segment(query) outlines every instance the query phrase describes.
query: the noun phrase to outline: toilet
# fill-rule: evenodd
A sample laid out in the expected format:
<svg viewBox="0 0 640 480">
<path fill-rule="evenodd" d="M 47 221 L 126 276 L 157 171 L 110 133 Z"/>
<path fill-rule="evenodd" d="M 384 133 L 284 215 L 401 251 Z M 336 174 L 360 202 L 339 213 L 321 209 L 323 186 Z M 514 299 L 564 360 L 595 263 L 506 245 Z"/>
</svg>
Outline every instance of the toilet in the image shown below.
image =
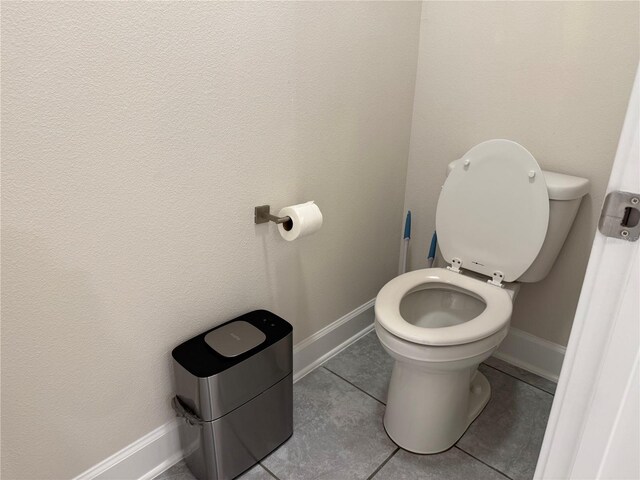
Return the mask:
<svg viewBox="0 0 640 480">
<path fill-rule="evenodd" d="M 429 268 L 405 273 L 388 282 L 377 295 L 375 306 L 375 331 L 383 347 L 395 360 L 389 386 L 384 425 L 389 436 L 401 447 L 414 453 L 427 454 L 441 452 L 453 446 L 489 401 L 491 390 L 489 382 L 478 370 L 478 365 L 496 350 L 508 332 L 514 302 L 521 282 L 538 282 L 547 276 L 568 234 L 583 196 L 589 191 L 588 179 L 541 170 L 536 160 L 524 147 L 513 141 L 497 139 L 477 144 L 460 159 L 450 163 L 447 176 L 438 200 L 436 220 L 439 247 L 447 268 Z"/>
</svg>

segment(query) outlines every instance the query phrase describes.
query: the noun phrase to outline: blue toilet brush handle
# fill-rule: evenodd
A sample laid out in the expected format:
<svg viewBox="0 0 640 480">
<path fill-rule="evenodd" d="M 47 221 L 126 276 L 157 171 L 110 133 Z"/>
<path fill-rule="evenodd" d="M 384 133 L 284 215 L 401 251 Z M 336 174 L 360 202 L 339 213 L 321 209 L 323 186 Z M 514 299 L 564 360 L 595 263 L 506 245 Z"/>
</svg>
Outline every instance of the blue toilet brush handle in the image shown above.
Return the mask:
<svg viewBox="0 0 640 480">
<path fill-rule="evenodd" d="M 435 230 L 434 232 L 431 241 L 430 247 L 427 260 L 427 268 L 431 268 L 433 264 L 436 252 L 437 242 L 437 234 Z"/>
<path fill-rule="evenodd" d="M 411 228 L 411 211 L 409 210 L 407 214 L 405 222 L 404 235 L 404 242 L 401 254 L 401 262 L 399 272 L 400 275 L 406 272 L 407 264 L 408 250 L 410 238 Z"/>
<path fill-rule="evenodd" d="M 404 235 L 403 239 L 410 239 L 411 229 L 411 213 L 410 209 L 407 213 L 405 224 Z"/>
</svg>

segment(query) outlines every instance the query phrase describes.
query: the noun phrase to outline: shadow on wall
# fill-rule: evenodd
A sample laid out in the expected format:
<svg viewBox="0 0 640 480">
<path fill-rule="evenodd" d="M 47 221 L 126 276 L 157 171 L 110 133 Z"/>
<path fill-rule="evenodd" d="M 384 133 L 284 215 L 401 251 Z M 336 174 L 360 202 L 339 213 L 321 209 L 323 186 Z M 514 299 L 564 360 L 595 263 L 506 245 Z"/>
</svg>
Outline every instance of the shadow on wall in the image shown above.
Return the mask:
<svg viewBox="0 0 640 480">
<path fill-rule="evenodd" d="M 519 318 L 536 318 L 534 335 L 544 338 L 553 338 L 556 343 L 566 345 L 569 337 L 588 261 L 592 243 L 597 227 L 590 222 L 594 214 L 594 207 L 592 195 L 588 194 L 583 198 L 572 227 L 559 255 L 548 276 L 540 282 L 534 283 L 523 283 L 517 300 L 514 305 L 514 309 L 512 325 L 517 328 L 521 328 L 527 331 L 532 329 L 532 325 L 520 325 Z M 553 298 L 549 298 L 549 292 L 555 292 L 553 296 L 561 296 L 572 301 L 555 302 Z M 546 299 L 541 303 L 540 298 Z"/>
<path fill-rule="evenodd" d="M 57 259 L 53 250 L 40 237 L 2 228 L 2 364 L 21 366 L 3 369 L 2 381 L 3 435 L 3 456 L 9 465 L 23 465 L 27 454 L 34 471 L 47 472 L 53 479 L 69 476 L 64 466 L 77 464 L 79 458 L 91 459 L 92 441 L 85 444 L 86 451 L 71 450 L 67 447 L 88 431 L 95 431 L 109 419 L 122 415 L 122 409 L 114 409 L 114 405 L 127 404 L 128 393 L 137 389 L 132 376 L 114 375 L 113 359 L 133 365 L 141 361 L 136 349 L 136 337 L 125 330 L 113 328 L 104 302 L 118 302 L 117 294 L 109 299 L 102 299 L 95 294 L 91 272 L 65 269 L 65 259 Z M 26 472 L 4 471 L 8 478 L 22 478 Z M 52 457 L 57 459 L 57 465 L 47 464 Z M 65 328 L 65 324 L 73 324 L 73 330 Z M 11 461 L 11 457 L 23 459 Z M 5 442 L 10 437 L 11 445 Z"/>
<path fill-rule="evenodd" d="M 309 318 L 310 314 L 308 293 L 298 243 L 288 242 L 287 248 L 270 248 L 270 243 L 267 237 L 279 234 L 275 224 L 270 223 L 266 225 L 256 225 L 256 236 L 261 243 L 269 304 L 273 306 L 274 313 L 278 314 L 291 323 L 296 324 L 300 321 Z"/>
</svg>

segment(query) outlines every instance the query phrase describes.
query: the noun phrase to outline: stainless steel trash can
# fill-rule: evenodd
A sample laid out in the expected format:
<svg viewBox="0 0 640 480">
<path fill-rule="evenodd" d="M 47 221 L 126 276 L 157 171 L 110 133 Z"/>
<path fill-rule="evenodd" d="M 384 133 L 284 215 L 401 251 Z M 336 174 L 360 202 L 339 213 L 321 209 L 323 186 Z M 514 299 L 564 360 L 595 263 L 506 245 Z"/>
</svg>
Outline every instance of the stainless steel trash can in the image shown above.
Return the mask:
<svg viewBox="0 0 640 480">
<path fill-rule="evenodd" d="M 289 438 L 293 434 L 292 365 L 292 326 L 283 319 L 266 310 L 258 310 L 246 314 L 199 335 L 179 345 L 172 351 L 176 393 L 171 403 L 178 416 L 184 418 L 185 424 L 180 433 L 186 463 L 198 480 L 230 480 L 250 468 Z"/>
</svg>

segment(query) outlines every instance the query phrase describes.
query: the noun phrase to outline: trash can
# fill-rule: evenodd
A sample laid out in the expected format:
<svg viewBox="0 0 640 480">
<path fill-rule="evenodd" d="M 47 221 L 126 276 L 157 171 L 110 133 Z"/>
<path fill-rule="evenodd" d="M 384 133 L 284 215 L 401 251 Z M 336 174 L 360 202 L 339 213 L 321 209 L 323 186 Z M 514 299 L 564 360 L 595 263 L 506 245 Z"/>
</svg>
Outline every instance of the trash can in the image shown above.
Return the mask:
<svg viewBox="0 0 640 480">
<path fill-rule="evenodd" d="M 180 429 L 180 436 L 187 466 L 199 480 L 230 480 L 250 468 L 289 438 L 293 434 L 292 361 L 292 327 L 287 321 L 266 310 L 257 310 L 238 317 L 188 340 L 177 347 L 172 352 L 176 393 L 172 405 L 177 415 L 186 421 Z"/>
</svg>

